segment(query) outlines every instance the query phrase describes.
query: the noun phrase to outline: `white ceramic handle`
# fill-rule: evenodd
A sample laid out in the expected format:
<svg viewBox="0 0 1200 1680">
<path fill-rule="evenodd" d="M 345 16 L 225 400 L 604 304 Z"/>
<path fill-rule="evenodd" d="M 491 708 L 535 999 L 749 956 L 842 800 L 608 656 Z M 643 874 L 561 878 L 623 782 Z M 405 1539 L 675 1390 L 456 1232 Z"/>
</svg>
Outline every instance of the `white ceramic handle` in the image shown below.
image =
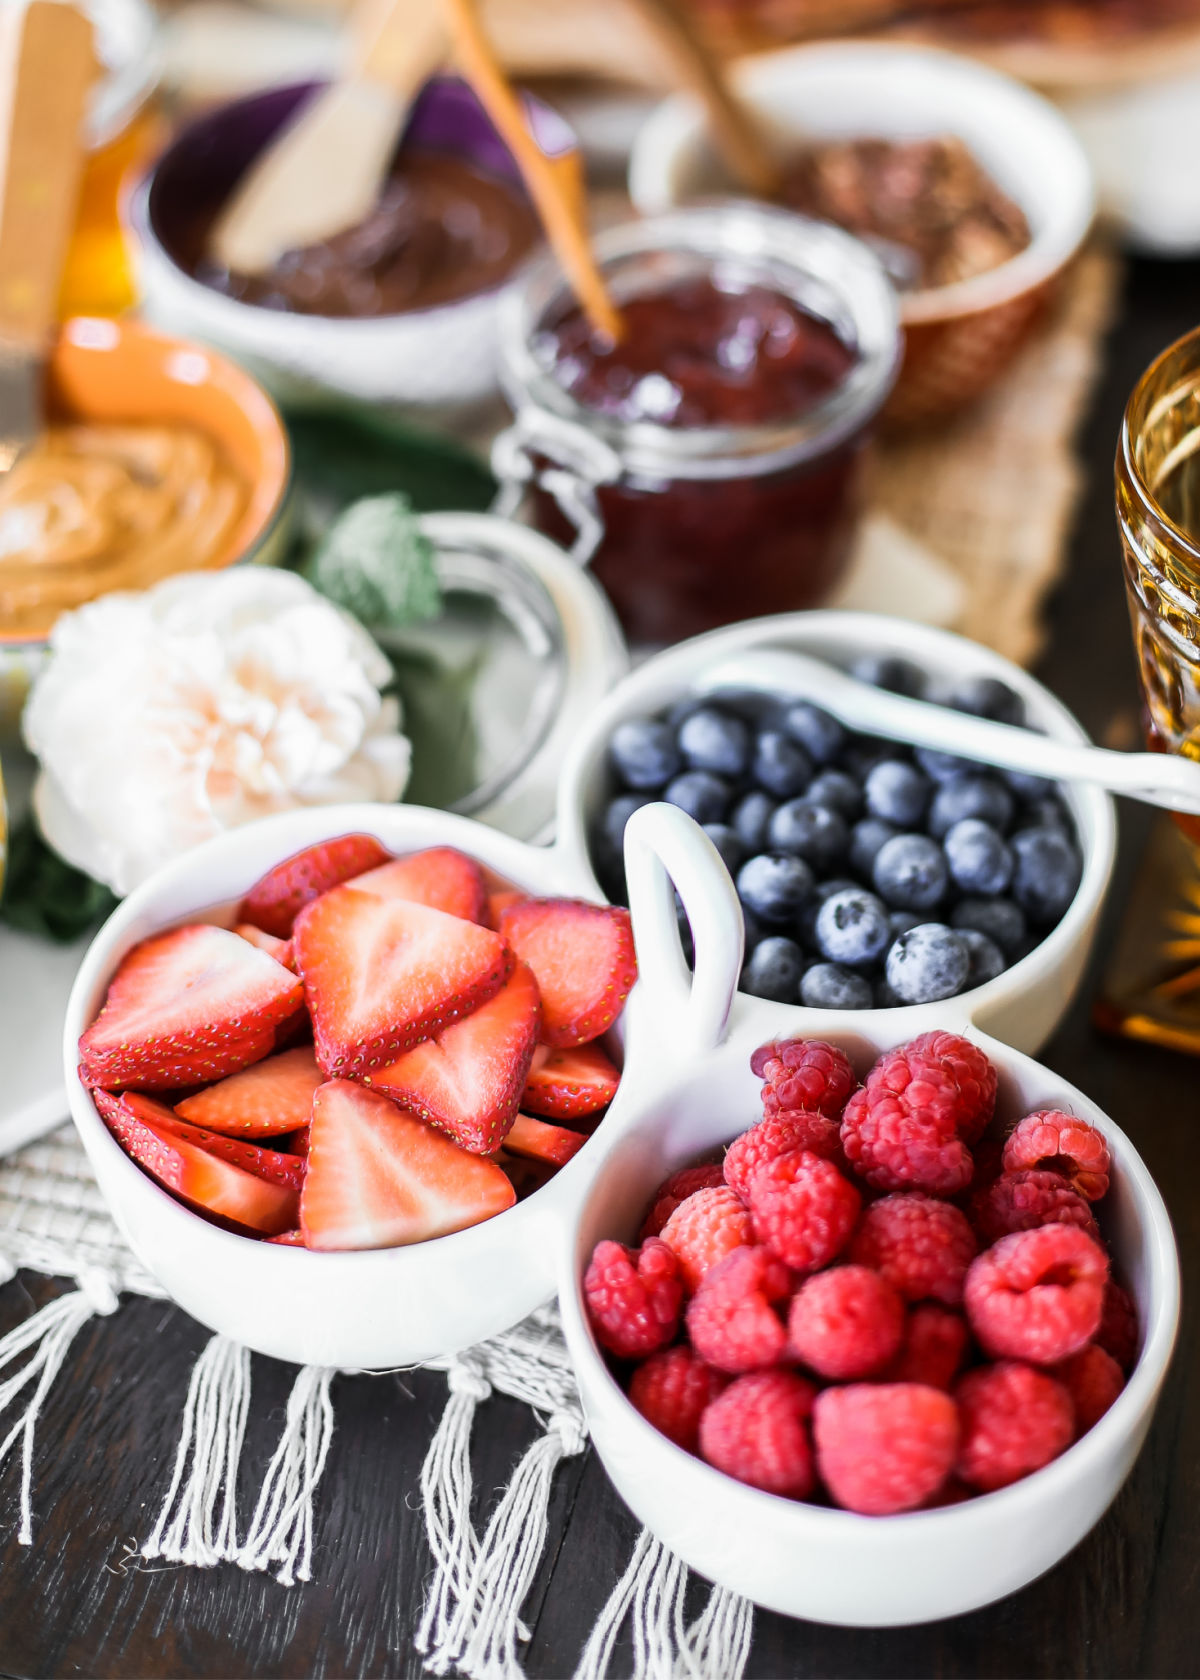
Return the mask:
<svg viewBox="0 0 1200 1680">
<path fill-rule="evenodd" d="M 1037 775 L 1050 780 L 1078 780 L 1096 783 L 1112 792 L 1175 811 L 1200 815 L 1200 764 L 1182 757 L 1156 753 L 1129 753 L 1066 742 L 876 688 L 827 663 L 790 651 L 760 648 L 725 661 L 704 673 L 696 686 L 699 692 L 766 690 L 773 695 L 808 699 L 824 707 L 848 727 L 921 747 L 952 753 L 978 762 Z"/>
<path fill-rule="evenodd" d="M 735 887 L 713 843 L 698 824 L 677 807 L 657 802 L 637 810 L 626 824 L 624 842 L 626 873 L 640 979 L 676 1055 L 707 1052 L 723 1040 L 742 967 L 745 928 Z M 694 973 L 689 973 L 680 938 L 673 889 L 678 891 L 691 925 L 695 954 Z"/>
</svg>

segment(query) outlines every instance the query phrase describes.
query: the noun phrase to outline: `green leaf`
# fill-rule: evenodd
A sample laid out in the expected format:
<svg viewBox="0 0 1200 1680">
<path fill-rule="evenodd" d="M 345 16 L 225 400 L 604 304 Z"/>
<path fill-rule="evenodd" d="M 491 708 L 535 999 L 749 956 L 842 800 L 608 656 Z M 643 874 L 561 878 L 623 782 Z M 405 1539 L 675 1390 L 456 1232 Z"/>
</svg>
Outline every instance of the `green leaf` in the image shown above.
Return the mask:
<svg viewBox="0 0 1200 1680">
<path fill-rule="evenodd" d="M 43 839 L 30 816 L 23 818 L 10 834 L 3 896 L 0 900 L 0 920 L 13 928 L 63 944 L 75 940 L 114 909 L 118 901 L 107 887 L 63 860 Z"/>
<path fill-rule="evenodd" d="M 433 546 L 420 529 L 408 497 L 399 491 L 362 499 L 348 506 L 334 521 L 303 568 L 304 574 L 317 590 L 368 627 L 399 628 L 436 617 L 442 606 Z"/>
</svg>

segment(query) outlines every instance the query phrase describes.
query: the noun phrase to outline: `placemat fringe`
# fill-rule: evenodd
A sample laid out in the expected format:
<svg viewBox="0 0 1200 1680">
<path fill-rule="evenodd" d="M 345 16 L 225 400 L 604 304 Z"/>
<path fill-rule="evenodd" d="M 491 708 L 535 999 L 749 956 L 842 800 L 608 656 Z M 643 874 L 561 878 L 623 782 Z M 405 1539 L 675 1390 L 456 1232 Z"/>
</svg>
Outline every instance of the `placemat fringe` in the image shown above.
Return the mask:
<svg viewBox="0 0 1200 1680">
<path fill-rule="evenodd" d="M 144 1559 L 158 1558 L 205 1567 L 238 1558 L 236 1501 L 238 1472 L 249 1407 L 251 1382 L 249 1350 L 220 1335 L 211 1339 L 194 1365 L 185 1406 L 180 1440 L 172 1479 L 155 1528 L 140 1552 Z"/>
<path fill-rule="evenodd" d="M 478 1542 L 470 1515 L 473 1489 L 470 1459 L 471 1433 L 478 1404 L 493 1392 L 477 1359 L 459 1355 L 447 1369 L 448 1400 L 422 1467 L 420 1489 L 428 1544 L 434 1560 L 434 1573 L 427 1586 L 424 1610 L 414 1643 L 419 1653 L 427 1656 L 447 1648 L 457 1608 L 466 1600 L 478 1553 Z"/>
<path fill-rule="evenodd" d="M 306 1366 L 301 1369 L 289 1394 L 283 1433 L 269 1465 L 245 1541 L 236 1559 L 245 1570 L 266 1570 L 272 1562 L 282 1564 L 275 1577 L 284 1586 L 311 1579 L 314 1518 L 314 1499 L 331 1443 L 335 1419 L 329 1392 L 336 1372 L 328 1367 Z"/>
</svg>

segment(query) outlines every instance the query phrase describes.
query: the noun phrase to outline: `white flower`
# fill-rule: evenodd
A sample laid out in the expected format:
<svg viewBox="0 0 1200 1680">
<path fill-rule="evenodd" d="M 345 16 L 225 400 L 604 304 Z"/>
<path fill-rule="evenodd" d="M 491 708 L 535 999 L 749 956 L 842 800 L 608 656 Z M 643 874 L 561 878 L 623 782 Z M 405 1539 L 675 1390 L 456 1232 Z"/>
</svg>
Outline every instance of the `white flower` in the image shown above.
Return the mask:
<svg viewBox="0 0 1200 1680">
<path fill-rule="evenodd" d="M 177 575 L 142 593 L 111 593 L 59 618 L 24 713 L 25 740 L 42 765 L 33 800 L 46 839 L 66 858 L 124 895 L 162 864 L 203 839 L 268 814 L 309 805 L 398 799 L 408 779 L 411 746 L 399 729 L 399 703 L 379 693 L 391 674 L 388 662 L 365 631 L 293 573 L 248 564 L 220 572 Z"/>
</svg>

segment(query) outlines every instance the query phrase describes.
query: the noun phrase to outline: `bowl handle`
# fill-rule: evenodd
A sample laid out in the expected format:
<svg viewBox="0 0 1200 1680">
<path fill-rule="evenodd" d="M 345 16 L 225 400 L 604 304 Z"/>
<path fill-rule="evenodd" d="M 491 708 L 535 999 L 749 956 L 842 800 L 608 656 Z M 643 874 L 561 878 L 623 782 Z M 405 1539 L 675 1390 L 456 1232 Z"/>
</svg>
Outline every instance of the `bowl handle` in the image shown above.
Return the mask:
<svg viewBox="0 0 1200 1680">
<path fill-rule="evenodd" d="M 698 824 L 676 806 L 656 802 L 633 812 L 624 832 L 625 865 L 642 995 L 652 1000 L 660 1043 L 665 1029 L 675 1056 L 707 1052 L 723 1040 L 742 967 L 745 928 L 735 887 L 712 841 Z M 678 891 L 691 927 L 695 952 L 694 974 L 689 971 L 680 938 L 673 888 Z"/>
</svg>

